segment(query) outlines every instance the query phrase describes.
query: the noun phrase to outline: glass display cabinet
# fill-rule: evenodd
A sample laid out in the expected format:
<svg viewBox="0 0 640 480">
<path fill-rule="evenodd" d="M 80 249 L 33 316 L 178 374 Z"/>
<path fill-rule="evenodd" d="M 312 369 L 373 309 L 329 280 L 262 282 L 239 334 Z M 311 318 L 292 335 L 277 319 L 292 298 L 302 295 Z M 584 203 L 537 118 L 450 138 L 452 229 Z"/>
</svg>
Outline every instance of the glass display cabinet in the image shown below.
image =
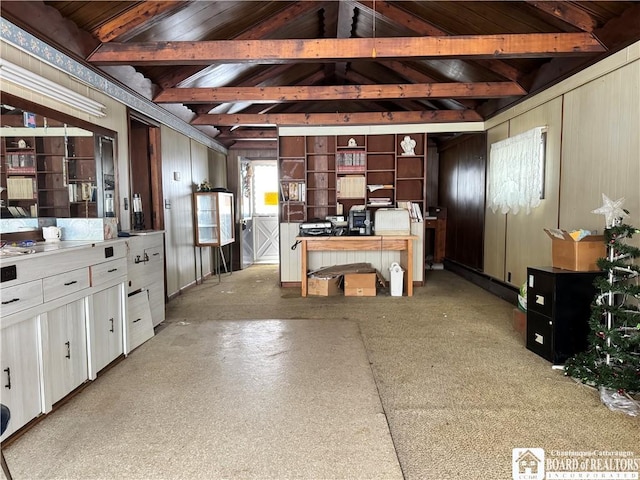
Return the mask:
<svg viewBox="0 0 640 480">
<path fill-rule="evenodd" d="M 233 198 L 233 194 L 225 192 L 194 192 L 194 210 L 196 227 L 195 230 L 195 244 L 198 246 L 204 246 L 221 247 L 225 245 L 233 243 L 235 239 L 235 234 L 233 208 L 234 203 Z"/>
</svg>

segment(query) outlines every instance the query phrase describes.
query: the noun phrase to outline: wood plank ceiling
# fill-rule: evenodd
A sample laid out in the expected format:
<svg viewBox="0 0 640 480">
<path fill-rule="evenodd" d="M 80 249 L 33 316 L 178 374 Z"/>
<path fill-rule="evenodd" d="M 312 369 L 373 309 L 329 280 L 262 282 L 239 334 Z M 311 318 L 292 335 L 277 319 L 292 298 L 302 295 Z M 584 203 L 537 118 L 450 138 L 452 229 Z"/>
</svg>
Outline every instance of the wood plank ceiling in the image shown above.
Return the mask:
<svg viewBox="0 0 640 480">
<path fill-rule="evenodd" d="M 274 1 L 3 1 L 0 5 L 2 16 L 91 66 L 102 69 L 106 74 L 199 128 L 227 147 L 258 141 L 270 146 L 276 136 L 275 125 L 382 124 L 480 121 L 640 39 L 640 3 L 629 1 L 392 1 L 377 0 Z"/>
</svg>

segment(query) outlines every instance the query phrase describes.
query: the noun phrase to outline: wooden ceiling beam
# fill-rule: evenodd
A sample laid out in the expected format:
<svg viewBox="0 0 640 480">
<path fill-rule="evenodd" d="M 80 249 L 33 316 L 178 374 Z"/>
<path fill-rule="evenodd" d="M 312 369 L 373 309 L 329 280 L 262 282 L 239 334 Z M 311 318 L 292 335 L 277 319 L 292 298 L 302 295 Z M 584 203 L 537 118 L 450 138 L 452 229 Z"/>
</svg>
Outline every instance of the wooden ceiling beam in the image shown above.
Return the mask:
<svg viewBox="0 0 640 480">
<path fill-rule="evenodd" d="M 221 132 L 216 138 L 225 139 L 244 139 L 256 141 L 261 140 L 271 140 L 278 137 L 278 131 L 273 127 L 268 128 L 256 129 L 238 129 L 234 130 L 226 129 Z"/>
<path fill-rule="evenodd" d="M 587 32 L 593 32 L 597 25 L 597 21 L 587 12 L 581 9 L 571 2 L 561 1 L 539 1 L 527 0 L 528 4 L 573 26 Z"/>
<path fill-rule="evenodd" d="M 402 9 L 396 4 L 386 1 L 382 1 L 375 4 L 375 11 L 391 21 L 408 29 L 422 36 L 449 36 L 451 34 L 435 25 Z M 522 76 L 522 72 L 518 69 L 500 60 L 478 60 L 474 61 L 481 66 L 495 72 L 504 77 L 512 81 L 516 81 Z M 373 2 L 362 0 L 358 2 L 372 11 L 374 7 Z"/>
<path fill-rule="evenodd" d="M 326 2 L 322 1 L 299 1 L 287 6 L 278 12 L 253 26 L 233 38 L 236 40 L 257 40 L 272 33 L 285 26 L 297 18 L 310 12 L 322 8 Z M 202 70 L 202 65 L 185 67 L 176 70 L 172 70 L 169 75 L 158 79 L 157 84 L 164 88 L 170 88 Z"/>
<path fill-rule="evenodd" d="M 293 39 L 243 40 L 119 43 L 115 42 L 103 44 L 87 59 L 97 65 L 208 65 L 212 63 L 256 63 L 269 64 L 295 62 L 319 62 L 364 59 L 372 59 L 374 45 L 377 59 L 405 58 L 525 58 L 567 56 L 604 52 L 604 47 L 589 33 L 534 33 L 529 34 L 476 35 L 437 37 L 347 38 L 335 39 Z"/>
<path fill-rule="evenodd" d="M 526 91 L 515 82 L 482 82 L 480 83 L 449 83 L 354 85 L 310 86 L 245 87 L 191 88 L 177 88 L 165 90 L 154 98 L 155 103 L 185 103 L 189 104 L 204 103 L 249 102 L 264 103 L 327 100 L 360 100 L 405 99 L 456 98 L 491 98 L 526 95 Z"/>
<path fill-rule="evenodd" d="M 121 14 L 109 19 L 109 20 L 91 31 L 92 34 L 102 42 L 109 42 L 114 40 L 155 18 L 161 16 L 170 12 L 176 8 L 186 4 L 182 1 L 151 1 L 138 3 Z"/>
<path fill-rule="evenodd" d="M 439 111 L 399 112 L 368 112 L 346 113 L 295 113 L 289 114 L 285 113 L 279 114 L 214 114 L 200 115 L 191 121 L 191 125 L 203 125 L 228 126 L 243 125 L 247 126 L 286 125 L 380 125 L 422 123 L 464 122 L 483 121 L 482 117 L 476 112 L 471 110 L 437 110 Z"/>
</svg>

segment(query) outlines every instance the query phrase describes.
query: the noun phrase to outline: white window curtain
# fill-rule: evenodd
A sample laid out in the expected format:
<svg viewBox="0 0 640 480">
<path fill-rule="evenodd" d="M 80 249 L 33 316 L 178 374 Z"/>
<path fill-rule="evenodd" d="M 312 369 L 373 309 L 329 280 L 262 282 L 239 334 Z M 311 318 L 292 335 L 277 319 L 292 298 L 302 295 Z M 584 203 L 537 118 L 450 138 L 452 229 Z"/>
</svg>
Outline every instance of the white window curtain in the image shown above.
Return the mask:
<svg viewBox="0 0 640 480">
<path fill-rule="evenodd" d="M 499 211 L 504 214 L 508 213 L 517 214 L 521 209 L 527 214 L 540 204 L 544 185 L 544 148 L 543 133 L 546 127 L 537 127 L 526 132 L 495 143 L 491 145 L 488 179 L 488 196 L 489 206 L 494 213 Z"/>
</svg>

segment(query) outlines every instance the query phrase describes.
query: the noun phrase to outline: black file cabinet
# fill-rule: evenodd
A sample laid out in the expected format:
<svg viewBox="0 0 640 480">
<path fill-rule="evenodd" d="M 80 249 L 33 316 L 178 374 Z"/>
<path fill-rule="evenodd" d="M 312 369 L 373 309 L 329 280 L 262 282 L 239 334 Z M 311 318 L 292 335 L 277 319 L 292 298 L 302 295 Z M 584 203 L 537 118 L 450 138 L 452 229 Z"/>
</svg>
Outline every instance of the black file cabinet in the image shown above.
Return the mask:
<svg viewBox="0 0 640 480">
<path fill-rule="evenodd" d="M 526 347 L 554 364 L 560 365 L 576 353 L 586 350 L 588 345 L 589 323 L 592 302 L 597 291 L 593 283 L 598 276 L 602 276 L 605 272 L 578 272 L 549 267 L 528 267 L 527 272 L 527 324 Z"/>
</svg>

